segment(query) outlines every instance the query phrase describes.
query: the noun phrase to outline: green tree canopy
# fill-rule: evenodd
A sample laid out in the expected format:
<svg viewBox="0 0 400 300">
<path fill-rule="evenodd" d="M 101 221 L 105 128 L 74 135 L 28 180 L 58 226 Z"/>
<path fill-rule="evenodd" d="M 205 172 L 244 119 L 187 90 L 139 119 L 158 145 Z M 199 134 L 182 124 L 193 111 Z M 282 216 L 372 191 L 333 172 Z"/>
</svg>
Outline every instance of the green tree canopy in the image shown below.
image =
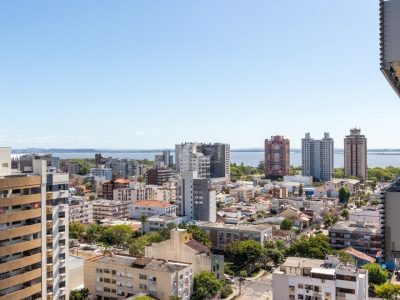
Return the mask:
<svg viewBox="0 0 400 300">
<path fill-rule="evenodd" d="M 342 208 L 341 215 L 341 216 L 347 220 L 349 217 L 349 210 L 345 208 L 343 210 Z"/>
<path fill-rule="evenodd" d="M 192 297 L 195 299 L 206 299 L 210 297 L 213 297 L 223 288 L 224 284 L 221 280 L 217 279 L 213 272 L 208 272 L 204 271 L 199 273 L 195 274 L 194 279 L 193 292 Z"/>
<path fill-rule="evenodd" d="M 379 264 L 375 263 L 367 263 L 369 264 L 365 264 L 362 268 L 368 270 L 368 274 L 369 282 L 372 285 L 380 285 L 386 283 L 386 282 L 388 278 L 388 272 L 387 270 L 383 270 Z"/>
<path fill-rule="evenodd" d="M 350 197 L 350 192 L 347 187 L 348 186 L 344 186 L 339 189 L 339 201 L 342 203 L 347 203 Z"/>
<path fill-rule="evenodd" d="M 113 245 L 119 247 L 126 245 L 129 240 L 132 236 L 133 232 L 131 226 L 122 224 L 124 225 L 117 225 L 109 227 L 103 232 L 102 237 L 102 242 L 103 240 L 106 244 Z"/>
<path fill-rule="evenodd" d="M 198 226 L 194 225 L 188 225 L 187 227 L 187 231 L 192 234 L 193 239 L 194 239 L 203 244 L 204 245 L 209 246 L 207 247 L 211 246 L 211 241 L 210 243 L 209 237 L 206 233 L 206 232 L 199 228 Z"/>
<path fill-rule="evenodd" d="M 252 240 L 247 240 L 243 241 L 239 241 L 234 243 L 230 243 L 225 246 L 225 254 L 228 260 L 232 262 L 238 266 L 243 265 L 250 264 L 254 264 L 262 259 L 263 255 L 263 249 L 260 243 L 256 241 Z"/>
<path fill-rule="evenodd" d="M 69 237 L 73 239 L 77 239 L 81 240 L 85 237 L 86 231 L 86 227 L 82 224 L 78 222 L 74 222 L 69 224 Z"/>
<path fill-rule="evenodd" d="M 395 299 L 396 296 L 400 296 L 400 286 L 389 283 L 383 283 L 385 284 L 377 285 L 376 285 L 374 289 L 376 296 L 386 300 Z"/>
<path fill-rule="evenodd" d="M 286 218 L 287 219 L 282 220 L 281 224 L 280 225 L 280 229 L 283 230 L 290 230 L 292 227 L 292 222 L 291 220 Z"/>
<path fill-rule="evenodd" d="M 87 288 L 81 288 L 83 289 L 76 290 L 72 290 L 70 293 L 70 300 L 84 300 L 88 299 L 89 293 L 89 289 Z"/>
<path fill-rule="evenodd" d="M 293 243 L 289 248 L 286 253 L 286 255 L 318 259 L 324 259 L 327 254 L 332 254 L 333 250 L 329 243 L 328 238 L 321 234 L 317 234 L 319 235 L 309 237 L 304 235 L 298 240 Z"/>
</svg>

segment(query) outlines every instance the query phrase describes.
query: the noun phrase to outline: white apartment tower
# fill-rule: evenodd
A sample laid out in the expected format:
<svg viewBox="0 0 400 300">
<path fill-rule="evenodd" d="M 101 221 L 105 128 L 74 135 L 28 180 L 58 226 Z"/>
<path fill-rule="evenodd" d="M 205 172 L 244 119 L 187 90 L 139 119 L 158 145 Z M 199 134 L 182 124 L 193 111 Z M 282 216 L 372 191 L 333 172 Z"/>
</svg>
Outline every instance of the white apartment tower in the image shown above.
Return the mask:
<svg viewBox="0 0 400 300">
<path fill-rule="evenodd" d="M 324 138 L 320 140 L 315 140 L 311 138 L 310 133 L 306 133 L 304 138 L 302 140 L 302 175 L 307 176 L 312 176 L 316 179 L 322 181 L 327 181 L 331 180 L 334 169 L 334 142 L 332 138 L 330 138 L 329 133 L 324 132 Z"/>
<path fill-rule="evenodd" d="M 365 136 L 360 134 L 362 130 L 355 128 L 350 130 L 350 135 L 346 136 L 344 140 L 344 172 L 346 177 L 355 176 L 365 181 L 367 177 L 367 140 Z"/>
<path fill-rule="evenodd" d="M 201 221 L 216 222 L 216 192 L 211 187 L 211 183 L 210 179 L 204 178 L 198 178 L 196 171 L 184 171 L 182 177 L 178 180 L 177 191 L 177 204 L 178 214 L 187 216 L 188 220 L 193 221 L 191 220 Z"/>
</svg>

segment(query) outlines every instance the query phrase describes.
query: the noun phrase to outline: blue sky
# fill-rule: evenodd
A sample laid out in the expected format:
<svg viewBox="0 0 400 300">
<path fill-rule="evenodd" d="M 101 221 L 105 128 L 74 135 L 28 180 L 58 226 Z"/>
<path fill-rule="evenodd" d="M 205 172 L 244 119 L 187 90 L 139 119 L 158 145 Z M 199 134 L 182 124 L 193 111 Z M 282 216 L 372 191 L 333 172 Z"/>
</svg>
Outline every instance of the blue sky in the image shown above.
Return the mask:
<svg viewBox="0 0 400 300">
<path fill-rule="evenodd" d="M 299 147 L 301 138 L 308 131 L 316 138 L 321 137 L 326 130 L 335 138 L 335 147 L 342 148 L 343 138 L 353 126 L 361 127 L 371 148 L 400 148 L 397 123 L 400 110 L 400 101 L 379 70 L 378 0 L 334 1 L 214 1 L 0 1 L 0 100 L 2 111 L 0 122 L 0 146 L 40 147 L 165 148 L 184 141 L 229 142 L 233 148 L 262 147 L 264 138 L 280 133 L 290 138 L 293 147 Z"/>
</svg>

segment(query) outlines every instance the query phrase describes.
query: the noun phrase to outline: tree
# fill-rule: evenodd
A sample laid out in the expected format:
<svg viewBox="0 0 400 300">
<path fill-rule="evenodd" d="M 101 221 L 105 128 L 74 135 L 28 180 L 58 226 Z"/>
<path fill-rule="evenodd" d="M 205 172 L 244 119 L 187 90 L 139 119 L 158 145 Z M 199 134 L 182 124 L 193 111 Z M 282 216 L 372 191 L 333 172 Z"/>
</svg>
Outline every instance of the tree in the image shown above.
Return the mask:
<svg viewBox="0 0 400 300">
<path fill-rule="evenodd" d="M 299 193 L 298 191 L 299 196 L 303 196 L 303 187 L 302 183 L 300 183 L 299 188 Z"/>
<path fill-rule="evenodd" d="M 131 255 L 138 256 L 144 256 L 145 246 L 151 245 L 153 243 L 158 243 L 162 241 L 163 241 L 163 237 L 161 236 L 159 232 L 149 232 L 144 235 L 137 238 L 130 243 L 129 248 L 129 252 Z"/>
<path fill-rule="evenodd" d="M 329 243 L 329 241 L 327 237 L 321 234 L 316 234 L 318 235 L 309 237 L 305 235 L 301 236 L 299 240 L 295 241 L 289 248 L 286 253 L 286 255 L 291 256 L 305 257 L 307 258 L 324 259 L 327 254 L 332 254 L 333 250 Z"/>
<path fill-rule="evenodd" d="M 249 270 L 255 266 L 262 261 L 264 252 L 262 247 L 260 243 L 256 241 L 252 240 L 246 240 L 227 244 L 225 247 L 225 253 L 227 260 L 233 263 L 237 269 L 243 266 L 248 266 Z"/>
<path fill-rule="evenodd" d="M 283 262 L 284 260 L 284 256 L 281 251 L 280 251 L 277 249 L 266 249 L 265 252 L 265 256 L 267 259 L 271 259 L 273 261 L 274 265 L 277 265 Z"/>
<path fill-rule="evenodd" d="M 224 283 L 224 285 L 221 289 L 220 292 L 222 300 L 223 299 L 224 299 L 230 296 L 233 292 L 232 287 L 228 284 Z"/>
<path fill-rule="evenodd" d="M 356 264 L 355 259 L 348 253 L 344 251 L 340 250 L 339 251 L 335 251 L 334 254 L 336 254 L 341 262 L 344 263 L 350 263 L 354 265 Z"/>
<path fill-rule="evenodd" d="M 292 227 L 292 221 L 289 219 L 286 219 L 282 220 L 282 221 L 280 225 L 280 229 L 283 230 L 290 230 Z"/>
<path fill-rule="evenodd" d="M 70 293 L 70 300 L 84 300 L 88 299 L 89 293 L 89 289 L 87 288 L 81 288 L 83 289 L 76 290 L 72 290 Z"/>
<path fill-rule="evenodd" d="M 265 165 L 264 160 L 260 161 L 258 164 L 257 169 L 260 173 L 264 173 L 264 167 Z"/>
<path fill-rule="evenodd" d="M 380 285 L 386 283 L 388 276 L 388 272 L 387 270 L 383 270 L 379 264 L 375 263 L 367 263 L 369 264 L 365 264 L 362 268 L 368 270 L 368 274 L 369 282 L 372 285 Z"/>
<path fill-rule="evenodd" d="M 144 296 L 139 296 L 134 298 L 134 300 L 156 300 L 156 299 L 152 297 L 147 295 L 142 295 Z"/>
<path fill-rule="evenodd" d="M 206 232 L 199 228 L 198 226 L 194 225 L 188 225 L 187 227 L 187 231 L 190 233 L 192 233 L 192 237 L 196 240 L 204 245 L 209 246 L 207 247 L 211 246 L 211 241 L 210 243 L 209 237 Z"/>
<path fill-rule="evenodd" d="M 93 223 L 94 224 L 90 224 L 90 225 L 87 229 L 86 234 L 86 238 L 89 242 L 93 242 L 96 243 L 100 241 L 102 237 L 102 233 L 105 231 L 105 227 L 99 224 Z"/>
<path fill-rule="evenodd" d="M 209 297 L 213 297 L 222 289 L 224 285 L 222 281 L 216 278 L 216 277 L 213 273 L 204 271 L 199 273 L 198 273 L 194 276 L 194 280 L 193 291 L 192 297 L 196 299 L 206 299 Z"/>
<path fill-rule="evenodd" d="M 112 226 L 106 229 L 102 235 L 102 241 L 103 241 L 107 244 L 119 247 L 126 245 L 128 241 L 132 236 L 133 231 L 131 227 L 131 226 L 122 224 L 124 225 L 118 225 Z"/>
<path fill-rule="evenodd" d="M 400 286 L 392 284 L 393 283 L 383 283 L 385 284 L 377 285 L 376 285 L 374 289 L 376 296 L 386 300 L 393 299 L 400 295 Z"/>
<path fill-rule="evenodd" d="M 342 203 L 347 203 L 350 197 L 350 192 L 347 187 L 348 186 L 344 186 L 339 189 L 339 201 Z"/>
<path fill-rule="evenodd" d="M 69 224 L 69 237 L 73 239 L 77 239 L 82 240 L 86 233 L 86 228 L 83 224 L 76 222 L 74 222 Z"/>
<path fill-rule="evenodd" d="M 340 219 L 337 215 L 330 212 L 324 215 L 323 222 L 326 228 L 331 226 L 340 220 Z"/>
<path fill-rule="evenodd" d="M 144 225 L 146 222 L 148 218 L 148 217 L 147 215 L 143 215 L 140 217 L 141 225 L 141 230 L 143 236 L 144 234 Z"/>
<path fill-rule="evenodd" d="M 347 209 L 342 209 L 341 214 L 341 216 L 347 220 L 349 217 L 349 210 Z"/>
</svg>

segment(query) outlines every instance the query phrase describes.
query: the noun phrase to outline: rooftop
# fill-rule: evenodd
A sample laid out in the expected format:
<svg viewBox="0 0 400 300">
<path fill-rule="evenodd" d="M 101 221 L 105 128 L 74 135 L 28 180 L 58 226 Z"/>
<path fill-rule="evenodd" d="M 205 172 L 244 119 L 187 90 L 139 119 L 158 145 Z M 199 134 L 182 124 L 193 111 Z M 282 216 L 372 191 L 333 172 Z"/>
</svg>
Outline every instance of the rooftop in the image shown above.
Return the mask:
<svg viewBox="0 0 400 300">
<path fill-rule="evenodd" d="M 380 234 L 380 227 L 378 223 L 370 222 L 360 222 L 347 220 L 345 221 L 340 221 L 335 224 L 331 227 L 329 231 L 342 231 L 348 233 L 363 233 L 376 234 Z"/>
<path fill-rule="evenodd" d="M 343 251 L 355 257 L 372 263 L 375 262 L 375 258 L 372 257 L 351 247 L 347 247 L 349 248 L 343 249 Z"/>
<path fill-rule="evenodd" d="M 134 268 L 138 268 L 146 270 L 151 270 L 161 272 L 175 272 L 183 269 L 189 266 L 189 264 L 172 262 L 168 262 L 163 260 L 148 259 L 138 258 L 129 256 L 115 255 L 110 256 L 104 256 L 91 260 L 101 263 L 116 265 L 123 266 L 128 266 Z"/>
<path fill-rule="evenodd" d="M 168 202 L 167 202 L 152 200 L 143 200 L 135 203 L 134 206 L 154 207 L 158 207 L 163 208 L 174 206 Z"/>
<path fill-rule="evenodd" d="M 201 227 L 217 228 L 226 229 L 249 231 L 262 231 L 264 230 L 272 227 L 272 225 L 264 224 L 253 225 L 251 224 L 231 224 L 217 223 L 199 222 L 198 226 Z"/>
<path fill-rule="evenodd" d="M 195 250 L 199 253 L 209 253 L 210 251 L 210 249 L 206 246 L 196 240 L 193 239 L 185 243 L 185 245 Z"/>
</svg>

